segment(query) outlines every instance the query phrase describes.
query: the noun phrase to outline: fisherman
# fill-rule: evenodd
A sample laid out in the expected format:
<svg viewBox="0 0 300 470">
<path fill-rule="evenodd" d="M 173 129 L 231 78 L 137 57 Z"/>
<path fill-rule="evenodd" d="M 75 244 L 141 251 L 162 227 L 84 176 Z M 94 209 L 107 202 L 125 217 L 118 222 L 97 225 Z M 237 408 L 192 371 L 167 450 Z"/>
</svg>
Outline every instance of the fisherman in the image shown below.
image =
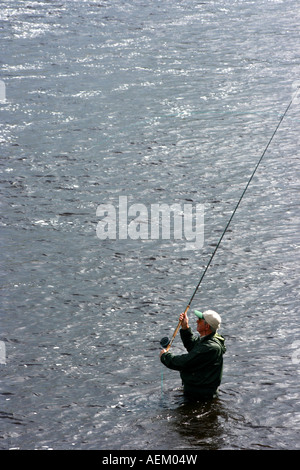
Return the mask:
<svg viewBox="0 0 300 470">
<path fill-rule="evenodd" d="M 223 366 L 223 355 L 226 351 L 225 340 L 217 331 L 221 323 L 221 318 L 219 314 L 212 310 L 208 310 L 202 313 L 197 310 L 193 311 L 197 317 L 197 330 L 200 335 L 200 337 L 193 334 L 189 324 L 187 313 L 181 313 L 179 320 L 181 323 L 180 333 L 183 344 L 188 352 L 180 355 L 174 355 L 170 353 L 165 349 L 162 349 L 160 353 L 160 360 L 168 368 L 179 371 L 183 385 L 185 398 L 192 400 L 201 400 L 211 399 L 217 396 L 217 390 L 221 382 Z"/>
</svg>

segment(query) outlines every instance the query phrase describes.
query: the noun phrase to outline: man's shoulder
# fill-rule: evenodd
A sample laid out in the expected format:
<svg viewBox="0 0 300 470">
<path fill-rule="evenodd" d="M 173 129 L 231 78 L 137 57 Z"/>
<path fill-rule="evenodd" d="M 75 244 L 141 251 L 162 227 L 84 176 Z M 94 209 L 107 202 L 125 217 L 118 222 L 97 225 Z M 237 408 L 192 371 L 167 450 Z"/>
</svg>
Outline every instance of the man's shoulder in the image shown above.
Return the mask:
<svg viewBox="0 0 300 470">
<path fill-rule="evenodd" d="M 219 334 L 217 333 L 211 337 L 210 340 L 211 347 L 217 349 L 221 349 L 223 353 L 226 351 L 225 340 L 225 338 Z"/>
</svg>

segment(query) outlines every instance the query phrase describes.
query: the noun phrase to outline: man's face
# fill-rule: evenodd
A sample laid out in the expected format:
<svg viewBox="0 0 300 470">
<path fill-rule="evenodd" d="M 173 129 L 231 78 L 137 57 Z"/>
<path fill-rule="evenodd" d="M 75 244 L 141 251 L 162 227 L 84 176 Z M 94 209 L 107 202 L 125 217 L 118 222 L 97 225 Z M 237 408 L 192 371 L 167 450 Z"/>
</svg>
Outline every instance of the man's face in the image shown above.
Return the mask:
<svg viewBox="0 0 300 470">
<path fill-rule="evenodd" d="M 202 336 L 205 334 L 206 334 L 206 329 L 207 325 L 204 319 L 198 319 L 197 322 L 197 330 L 201 337 Z"/>
</svg>

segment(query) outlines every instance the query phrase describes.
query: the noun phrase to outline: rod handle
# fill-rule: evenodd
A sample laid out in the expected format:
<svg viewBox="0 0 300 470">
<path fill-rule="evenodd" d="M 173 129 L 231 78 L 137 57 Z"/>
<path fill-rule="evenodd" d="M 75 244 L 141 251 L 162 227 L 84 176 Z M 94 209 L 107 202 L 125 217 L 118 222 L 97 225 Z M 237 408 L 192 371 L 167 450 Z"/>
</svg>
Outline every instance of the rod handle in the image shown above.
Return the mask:
<svg viewBox="0 0 300 470">
<path fill-rule="evenodd" d="M 167 347 L 166 346 L 166 351 L 168 352 L 181 326 L 181 322 L 182 323 L 179 319 L 177 326 L 169 343 Z M 188 305 L 185 310 L 184 313 L 186 314 L 188 310 L 190 307 L 190 305 Z"/>
</svg>

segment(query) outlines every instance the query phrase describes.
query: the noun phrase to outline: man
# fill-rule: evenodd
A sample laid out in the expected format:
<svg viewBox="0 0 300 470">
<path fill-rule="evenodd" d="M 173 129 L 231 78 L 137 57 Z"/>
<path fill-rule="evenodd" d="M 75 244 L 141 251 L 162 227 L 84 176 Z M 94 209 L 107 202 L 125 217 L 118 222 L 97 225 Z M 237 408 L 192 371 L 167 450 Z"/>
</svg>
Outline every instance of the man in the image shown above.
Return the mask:
<svg viewBox="0 0 300 470">
<path fill-rule="evenodd" d="M 212 310 L 208 310 L 202 313 L 196 310 L 194 312 L 197 317 L 197 330 L 201 337 L 194 336 L 189 325 L 189 320 L 186 313 L 182 313 L 179 318 L 181 322 L 181 328 L 180 333 L 183 344 L 188 352 L 181 355 L 173 355 L 164 349 L 160 353 L 160 360 L 168 368 L 179 371 L 183 384 L 185 397 L 192 399 L 210 399 L 216 396 L 217 390 L 221 382 L 223 366 L 223 355 L 226 351 L 225 340 L 217 331 L 221 323 L 221 319 L 220 315 Z"/>
</svg>

